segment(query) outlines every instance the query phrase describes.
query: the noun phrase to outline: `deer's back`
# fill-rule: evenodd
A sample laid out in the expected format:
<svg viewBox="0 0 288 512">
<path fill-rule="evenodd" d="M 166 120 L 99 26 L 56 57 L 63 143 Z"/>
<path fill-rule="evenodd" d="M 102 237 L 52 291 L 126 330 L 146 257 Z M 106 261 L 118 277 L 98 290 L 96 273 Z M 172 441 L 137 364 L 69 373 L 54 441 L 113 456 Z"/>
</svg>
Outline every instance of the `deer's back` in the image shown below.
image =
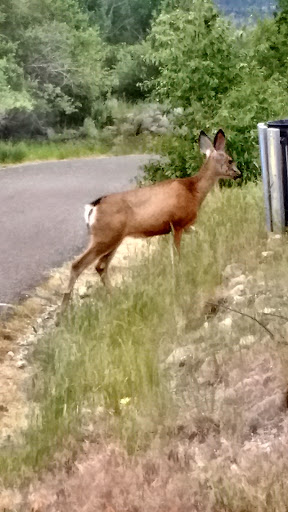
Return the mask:
<svg viewBox="0 0 288 512">
<path fill-rule="evenodd" d="M 197 214 L 197 187 L 192 183 L 193 178 L 189 180 L 182 179 L 168 180 L 158 184 L 136 189 L 121 193 L 112 194 L 102 199 L 97 207 L 98 227 L 102 226 L 103 229 L 109 229 L 109 224 L 116 229 L 125 230 L 125 236 L 152 236 L 156 234 L 164 234 L 170 232 L 172 225 L 181 228 L 193 223 Z"/>
</svg>

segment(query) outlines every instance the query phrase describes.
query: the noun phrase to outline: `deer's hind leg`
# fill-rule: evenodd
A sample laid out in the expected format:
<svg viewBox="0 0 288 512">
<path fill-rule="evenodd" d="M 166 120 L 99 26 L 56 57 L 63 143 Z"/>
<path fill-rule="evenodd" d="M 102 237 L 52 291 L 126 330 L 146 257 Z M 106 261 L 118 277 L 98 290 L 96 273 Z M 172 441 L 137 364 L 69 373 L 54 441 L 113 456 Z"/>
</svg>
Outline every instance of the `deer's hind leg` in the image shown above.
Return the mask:
<svg viewBox="0 0 288 512">
<path fill-rule="evenodd" d="M 94 262 L 97 257 L 97 246 L 93 245 L 87 249 L 84 253 L 74 260 L 71 266 L 69 281 L 66 293 L 64 293 L 61 305 L 61 314 L 65 310 L 67 306 L 74 286 L 77 279 L 84 270 L 90 265 Z"/>
<path fill-rule="evenodd" d="M 118 246 L 115 249 L 100 258 L 97 263 L 95 267 L 95 269 L 98 273 L 100 277 L 102 282 L 109 292 L 110 291 L 111 291 L 112 286 L 110 280 L 108 276 L 108 267 L 116 251 Z"/>
<path fill-rule="evenodd" d="M 177 251 L 180 256 L 180 245 L 183 232 L 183 229 L 177 229 L 176 231 L 175 227 L 173 233 L 174 240 L 174 244 Z"/>
<path fill-rule="evenodd" d="M 60 314 L 65 310 L 67 306 L 74 286 L 76 281 L 85 269 L 89 266 L 96 260 L 108 259 L 109 263 L 109 257 L 115 251 L 122 239 L 115 241 L 112 245 L 110 241 L 102 242 L 93 240 L 89 247 L 84 253 L 74 260 L 71 267 L 70 276 L 67 290 L 64 294 L 62 300 Z"/>
</svg>

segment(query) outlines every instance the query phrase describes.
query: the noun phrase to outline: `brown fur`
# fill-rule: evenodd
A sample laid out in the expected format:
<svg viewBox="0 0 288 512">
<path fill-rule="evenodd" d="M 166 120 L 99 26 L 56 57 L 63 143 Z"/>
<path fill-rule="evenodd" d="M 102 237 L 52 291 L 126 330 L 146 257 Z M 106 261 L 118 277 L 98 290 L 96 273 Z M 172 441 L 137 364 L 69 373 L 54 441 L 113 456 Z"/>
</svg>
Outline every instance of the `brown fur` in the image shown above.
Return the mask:
<svg viewBox="0 0 288 512">
<path fill-rule="evenodd" d="M 91 204 L 91 209 L 95 204 L 96 212 L 95 222 L 90 224 L 90 243 L 86 251 L 73 262 L 67 293 L 63 296 L 62 311 L 67 304 L 76 280 L 86 267 L 97 260 L 96 269 L 104 284 L 108 285 L 107 276 L 108 266 L 117 248 L 126 236 L 147 237 L 166 234 L 173 230 L 174 242 L 179 252 L 182 232 L 194 223 L 201 204 L 210 190 L 220 178 L 236 178 L 240 174 L 232 160 L 224 151 L 225 145 L 225 136 L 222 130 L 218 130 L 213 144 L 204 132 L 201 132 L 199 139 L 200 150 L 206 154 L 206 160 L 197 175 L 189 178 L 173 179 L 149 186 L 106 196 Z"/>
</svg>

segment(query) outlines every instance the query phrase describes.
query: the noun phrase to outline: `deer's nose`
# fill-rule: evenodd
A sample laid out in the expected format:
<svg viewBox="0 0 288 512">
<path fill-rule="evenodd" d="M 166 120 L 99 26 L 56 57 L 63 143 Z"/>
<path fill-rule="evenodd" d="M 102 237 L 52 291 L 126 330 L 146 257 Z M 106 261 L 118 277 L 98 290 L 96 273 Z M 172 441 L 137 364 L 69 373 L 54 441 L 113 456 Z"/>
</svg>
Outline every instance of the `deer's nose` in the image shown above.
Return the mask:
<svg viewBox="0 0 288 512">
<path fill-rule="evenodd" d="M 238 170 L 240 169 L 235 168 L 234 167 L 235 177 L 234 179 L 238 179 L 238 178 L 242 177 L 242 172 Z"/>
</svg>

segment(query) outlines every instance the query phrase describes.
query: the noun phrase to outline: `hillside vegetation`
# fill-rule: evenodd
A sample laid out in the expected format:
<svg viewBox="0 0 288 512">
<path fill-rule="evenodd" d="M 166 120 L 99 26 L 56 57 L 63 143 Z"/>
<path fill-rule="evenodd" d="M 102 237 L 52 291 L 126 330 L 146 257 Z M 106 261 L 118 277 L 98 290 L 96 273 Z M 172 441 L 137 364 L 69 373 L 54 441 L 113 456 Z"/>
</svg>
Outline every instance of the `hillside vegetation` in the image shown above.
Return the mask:
<svg viewBox="0 0 288 512">
<path fill-rule="evenodd" d="M 27 159 L 37 153 L 39 144 L 45 143 L 45 157 L 55 145 L 64 143 L 68 149 L 65 155 L 87 153 L 87 145 L 97 152 L 112 150 L 113 146 L 124 147 L 127 140 L 137 145 L 137 137 L 144 132 L 144 139 L 140 150 L 158 151 L 169 157 L 171 163 L 148 170 L 147 177 L 153 180 L 165 177 L 191 175 L 199 164 L 195 146 L 199 131 L 203 129 L 210 133 L 221 126 L 227 133 L 231 151 L 238 162 L 245 181 L 258 179 L 259 171 L 256 123 L 287 116 L 287 55 L 288 7 L 287 0 L 279 0 L 275 8 L 275 15 L 239 28 L 226 18 L 212 0 L 122 0 L 57 0 L 5 1 L 0 5 L 0 93 L 1 97 L 0 108 L 0 160 L 6 162 Z M 157 118 L 163 123 L 155 128 L 152 121 Z M 154 135 L 153 139 L 145 138 L 147 133 Z"/>
</svg>

